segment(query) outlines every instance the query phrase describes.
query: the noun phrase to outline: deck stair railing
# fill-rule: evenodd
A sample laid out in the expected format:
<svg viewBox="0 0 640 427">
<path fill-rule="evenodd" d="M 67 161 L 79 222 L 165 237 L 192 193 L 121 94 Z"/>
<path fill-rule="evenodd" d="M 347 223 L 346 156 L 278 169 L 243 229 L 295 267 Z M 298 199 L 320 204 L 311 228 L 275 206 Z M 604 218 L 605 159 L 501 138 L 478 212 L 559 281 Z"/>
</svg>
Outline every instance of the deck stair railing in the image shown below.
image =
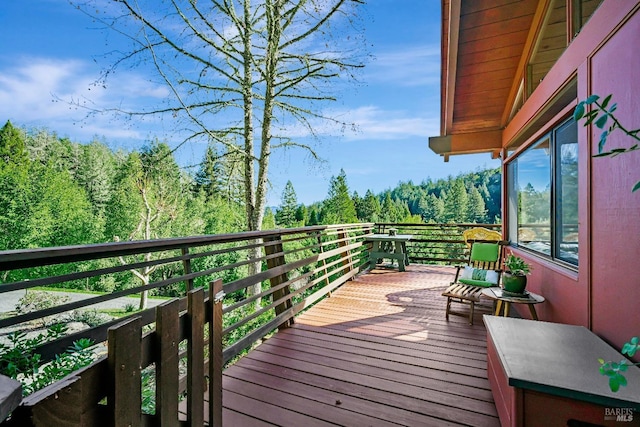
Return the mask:
<svg viewBox="0 0 640 427">
<path fill-rule="evenodd" d="M 168 289 L 181 298 L 82 330 L 41 346 L 37 350 L 43 361 L 51 360 L 80 338 L 89 338 L 99 343 L 108 341 L 108 354 L 91 365 L 27 397 L 5 424 L 43 426 L 53 425 L 70 426 L 99 425 L 107 419 L 113 425 L 199 425 L 199 413 L 205 413 L 215 426 L 220 416 L 220 379 L 223 366 L 271 333 L 292 323 L 296 314 L 313 304 L 368 267 L 366 234 L 384 231 L 393 224 L 365 223 L 310 227 L 219 235 L 0 252 L 0 298 L 7 292 L 30 293 L 36 287 L 81 288 L 85 285 L 110 284 L 111 292 L 69 301 L 32 312 L 14 313 L 0 319 L 0 336 L 4 328 L 27 328 L 52 318 L 61 319 L 75 312 L 122 300 L 126 297 L 161 288 Z M 394 224 L 400 233 L 412 233 L 415 237 L 408 250 L 411 262 L 451 262 L 462 249 L 461 232 L 470 226 Z M 148 365 L 155 374 L 155 405 L 148 415 L 141 410 L 140 375 Z M 153 270 L 146 281 L 134 285 L 134 271 Z M 205 412 L 201 399 L 188 399 L 206 391 L 209 395 L 210 408 Z M 444 245 L 440 255 L 424 254 L 429 245 Z M 177 419 L 178 396 L 185 394 L 187 399 L 181 405 L 182 421 Z M 208 332 L 204 335 L 200 314 L 193 311 L 195 306 L 201 307 Z M 258 273 L 249 276 L 249 264 L 263 266 Z M 246 290 L 256 284 L 261 284 L 259 293 L 248 294 Z M 206 373 L 197 369 L 205 369 L 204 353 L 210 358 Z M 175 375 L 177 360 L 182 377 Z M 222 321 L 211 321 L 215 313 Z M 222 289 L 210 289 L 211 282 Z M 214 302 L 207 298 L 213 290 Z"/>
</svg>

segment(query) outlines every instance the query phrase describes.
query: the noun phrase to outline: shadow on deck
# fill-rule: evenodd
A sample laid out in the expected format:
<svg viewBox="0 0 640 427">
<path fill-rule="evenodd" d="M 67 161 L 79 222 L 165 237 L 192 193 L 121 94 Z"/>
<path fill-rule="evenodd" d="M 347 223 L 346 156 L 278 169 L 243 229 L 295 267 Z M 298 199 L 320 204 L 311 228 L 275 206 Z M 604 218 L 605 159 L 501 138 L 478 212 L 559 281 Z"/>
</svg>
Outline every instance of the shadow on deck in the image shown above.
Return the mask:
<svg viewBox="0 0 640 427">
<path fill-rule="evenodd" d="M 483 302 L 477 306 L 475 325 L 469 326 L 465 317 L 452 317 L 448 323 L 444 316 L 446 299 L 440 294 L 453 278 L 454 270 L 447 267 L 411 265 L 406 272 L 378 269 L 359 276 L 298 317 L 294 326 L 273 336 L 223 373 L 224 425 L 233 427 L 270 425 L 306 427 L 332 425 L 357 426 L 439 426 L 454 425 L 495 426 L 499 424 L 486 372 L 486 336 L 481 316 L 491 311 L 491 304 Z"/>
</svg>

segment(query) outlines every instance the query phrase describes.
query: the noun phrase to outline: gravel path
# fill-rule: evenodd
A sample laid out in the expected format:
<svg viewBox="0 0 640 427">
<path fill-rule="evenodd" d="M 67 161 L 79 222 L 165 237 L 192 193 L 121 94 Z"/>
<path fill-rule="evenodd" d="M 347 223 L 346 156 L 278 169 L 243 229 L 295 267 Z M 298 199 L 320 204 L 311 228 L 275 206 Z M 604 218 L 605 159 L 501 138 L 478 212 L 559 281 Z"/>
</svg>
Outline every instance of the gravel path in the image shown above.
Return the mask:
<svg viewBox="0 0 640 427">
<path fill-rule="evenodd" d="M 7 314 L 15 311 L 16 306 L 21 298 L 25 295 L 26 290 L 19 290 L 0 294 L 0 317 L 8 316 Z M 121 297 L 115 299 L 97 304 L 84 308 L 84 310 L 101 309 L 123 309 L 128 305 L 132 305 L 137 308 L 139 303 L 139 297 Z M 26 324 L 20 324 L 0 329 L 0 343 L 6 343 L 8 334 L 18 330 L 27 331 L 29 336 L 43 332 L 47 329 L 34 322 Z M 97 294 L 93 294 L 51 291 L 28 291 L 31 292 L 44 292 L 53 296 L 60 297 L 68 297 L 67 303 L 98 296 Z M 150 298 L 148 301 L 148 307 L 150 308 L 160 304 L 167 299 L 162 299 Z M 79 330 L 87 328 L 88 326 L 75 322 L 78 325 L 71 327 L 73 322 L 68 324 L 70 328 L 68 333 L 76 332 L 76 328 Z M 58 316 L 66 316 L 64 313 Z"/>
<path fill-rule="evenodd" d="M 19 301 L 25 294 L 27 290 L 18 290 L 0 294 L 0 314 L 14 311 Z M 137 309 L 139 302 L 139 297 L 121 297 L 113 300 L 106 301 L 92 306 L 89 308 L 102 309 L 121 309 L 128 305 L 134 305 Z M 45 292 L 62 297 L 68 297 L 67 302 L 74 302 L 97 296 L 96 294 L 90 294 L 70 292 L 46 291 L 35 291 L 38 292 Z M 160 299 L 150 298 L 148 301 L 148 307 L 153 307 L 167 300 Z"/>
</svg>

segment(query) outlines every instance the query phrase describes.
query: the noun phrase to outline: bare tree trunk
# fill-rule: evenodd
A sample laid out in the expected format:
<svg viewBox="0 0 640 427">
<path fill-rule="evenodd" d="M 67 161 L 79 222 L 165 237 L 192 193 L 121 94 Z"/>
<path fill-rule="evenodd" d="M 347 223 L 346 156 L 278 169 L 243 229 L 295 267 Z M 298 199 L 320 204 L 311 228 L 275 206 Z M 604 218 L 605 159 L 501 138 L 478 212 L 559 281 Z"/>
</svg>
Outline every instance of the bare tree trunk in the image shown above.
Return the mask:
<svg viewBox="0 0 640 427">
<path fill-rule="evenodd" d="M 148 199 L 145 183 L 139 181 L 138 187 L 144 203 L 145 209 L 138 227 L 144 226 L 144 240 L 151 240 L 151 224 L 157 217 L 157 213 L 153 215 L 151 206 Z M 130 270 L 141 282 L 143 287 L 150 283 L 150 276 L 156 268 L 155 266 L 146 266 L 141 270 Z M 140 295 L 139 309 L 142 310 L 146 309 L 148 305 L 148 290 L 143 290 Z M 152 255 L 151 253 L 146 253 L 144 259 L 146 262 L 151 261 Z M 132 239 L 136 232 L 135 230 L 131 237 Z M 124 263 L 123 259 L 120 261 Z"/>
<path fill-rule="evenodd" d="M 146 309 L 148 305 L 148 292 L 149 291 L 145 290 L 141 292 L 140 296 L 139 309 L 142 310 Z M 149 284 L 150 276 L 147 274 L 143 275 L 141 275 L 140 279 L 141 279 L 143 286 L 145 286 Z"/>
<path fill-rule="evenodd" d="M 251 0 L 245 0 L 244 4 L 243 65 L 243 73 L 244 129 L 245 151 L 245 199 L 246 219 L 249 230 L 258 231 L 262 229 L 262 221 L 256 219 L 256 212 L 259 212 L 260 207 L 256 205 L 254 153 L 254 133 L 253 117 L 254 113 L 253 98 L 253 64 L 251 40 L 253 31 L 251 19 Z M 261 271 L 261 262 L 253 262 L 248 265 L 248 275 L 253 276 Z M 247 295 L 252 296 L 261 292 L 261 283 L 255 283 L 247 288 Z M 260 258 L 261 253 L 260 248 L 249 249 L 248 257 L 252 259 Z M 255 302 L 255 306 L 260 306 L 261 301 L 259 297 Z M 250 242 L 258 244 L 260 240 Z"/>
<path fill-rule="evenodd" d="M 82 2 L 81 8 L 97 20 L 132 38 L 135 43 L 135 50 L 122 56 L 104 75 L 110 75 L 119 63 L 143 56 L 149 59 L 173 96 L 168 105 L 141 112 L 113 109 L 116 113 L 161 116 L 168 114 L 193 126 L 191 135 L 186 135 L 184 143 L 204 136 L 227 147 L 229 151 L 243 156 L 245 213 L 248 231 L 261 231 L 268 188 L 269 165 L 271 152 L 283 148 L 302 148 L 318 159 L 312 146 L 283 132 L 291 123 L 296 122 L 308 129 L 310 137 L 315 137 L 314 124 L 309 118 L 325 120 L 346 128 L 352 125 L 324 115 L 315 104 L 335 100 L 327 83 L 335 79 L 353 77 L 350 71 L 364 66 L 357 56 L 351 35 L 333 33 L 330 23 L 336 15 L 341 15 L 336 27 L 341 30 L 345 26 L 355 27 L 355 7 L 365 0 L 255 0 L 230 0 L 206 2 L 188 1 L 157 2 L 150 0 L 118 0 L 117 5 L 122 6 L 121 16 L 97 15 Z M 228 127 L 218 130 L 215 113 L 240 107 L 242 118 L 234 117 Z M 254 123 L 260 117 L 260 147 L 256 147 Z M 261 269 L 261 262 L 253 262 L 248 266 L 249 274 L 257 274 Z M 259 283 L 247 287 L 248 295 L 256 295 L 262 289 Z M 251 260 L 260 257 L 261 249 L 253 249 L 248 252 Z M 132 21 L 141 26 L 139 31 L 131 32 Z M 275 128 L 274 114 L 280 121 L 281 129 Z M 101 5 L 102 1 L 94 0 L 87 4 Z"/>
</svg>

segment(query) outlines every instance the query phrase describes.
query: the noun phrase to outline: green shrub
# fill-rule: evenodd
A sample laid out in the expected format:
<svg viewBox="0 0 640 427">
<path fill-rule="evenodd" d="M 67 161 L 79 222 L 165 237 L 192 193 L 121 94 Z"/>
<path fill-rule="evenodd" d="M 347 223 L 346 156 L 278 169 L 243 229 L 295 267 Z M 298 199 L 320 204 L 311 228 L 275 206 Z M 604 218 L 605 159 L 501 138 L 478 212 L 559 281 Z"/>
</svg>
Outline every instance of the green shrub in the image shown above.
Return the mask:
<svg viewBox="0 0 640 427">
<path fill-rule="evenodd" d="M 88 310 L 74 310 L 71 314 L 69 318 L 70 322 L 71 321 L 81 322 L 86 324 L 90 327 L 95 327 L 107 322 L 107 321 L 111 320 L 111 317 L 103 313 L 98 312 L 96 309 L 90 309 Z"/>
<path fill-rule="evenodd" d="M 54 382 L 79 369 L 92 363 L 97 357 L 90 348 L 93 346 L 93 341 L 89 339 L 83 338 L 73 342 L 66 352 L 55 356 L 54 360 L 42 366 L 34 372 L 25 375 L 23 379 L 23 394 L 28 395 Z"/>
<path fill-rule="evenodd" d="M 68 374 L 80 368 L 88 365 L 96 359 L 96 355 L 89 349 L 94 343 L 88 339 L 81 339 L 73 343 L 66 352 L 55 356 L 54 360 L 48 363 L 42 363 L 41 355 L 36 352 L 36 348 L 44 343 L 52 341 L 62 336 L 67 331 L 66 326 L 59 324 L 50 326 L 45 333 L 41 333 L 32 338 L 28 338 L 25 332 L 15 332 L 8 335 L 9 344 L 0 344 L 0 373 L 20 381 L 23 386 L 23 396 L 28 395 L 62 378 Z"/>
<path fill-rule="evenodd" d="M 36 311 L 44 310 L 56 306 L 61 305 L 69 301 L 69 297 L 65 295 L 56 295 L 55 293 L 38 291 L 26 291 L 24 296 L 20 298 L 15 308 L 17 314 L 23 314 Z M 57 323 L 57 318 L 54 316 L 49 316 L 38 319 L 38 324 L 43 327 L 49 326 L 53 323 Z"/>
<path fill-rule="evenodd" d="M 35 353 L 35 349 L 46 342 L 52 341 L 62 336 L 66 331 L 66 326 L 59 324 L 55 324 L 48 328 L 45 334 L 40 334 L 31 338 L 27 338 L 26 332 L 20 331 L 14 332 L 8 335 L 9 344 L 0 344 L 0 373 L 15 379 L 21 374 L 29 373 L 37 370 L 40 363 L 40 355 Z"/>
<path fill-rule="evenodd" d="M 39 291 L 26 291 L 24 296 L 20 298 L 15 308 L 17 314 L 22 314 L 46 309 L 69 302 L 69 297 L 64 295 L 56 295 L 55 293 Z"/>
<path fill-rule="evenodd" d="M 136 305 L 132 303 L 127 303 L 123 308 L 124 312 L 127 313 L 132 313 L 136 311 L 138 309 Z"/>
</svg>

